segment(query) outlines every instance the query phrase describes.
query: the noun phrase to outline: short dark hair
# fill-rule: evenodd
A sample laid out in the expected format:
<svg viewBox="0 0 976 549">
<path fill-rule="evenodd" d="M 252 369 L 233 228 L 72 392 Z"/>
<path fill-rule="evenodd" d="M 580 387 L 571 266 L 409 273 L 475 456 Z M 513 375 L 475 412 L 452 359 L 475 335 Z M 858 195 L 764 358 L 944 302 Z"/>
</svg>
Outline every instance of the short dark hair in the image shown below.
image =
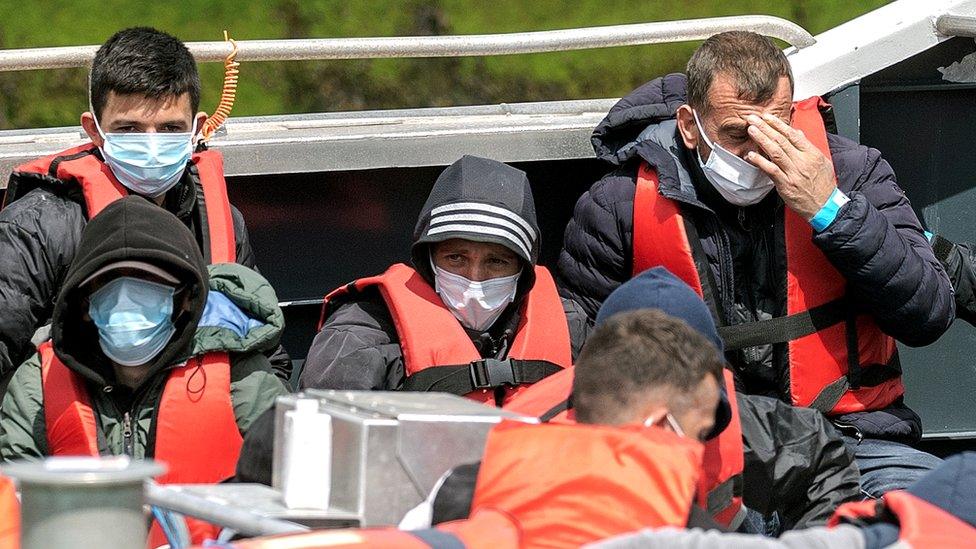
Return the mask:
<svg viewBox="0 0 976 549">
<path fill-rule="evenodd" d="M 641 401 L 651 391 L 670 388 L 678 397 L 689 394 L 696 390 L 708 375 L 721 384 L 723 360 L 712 343 L 682 320 L 668 315 L 657 309 L 641 309 L 613 315 L 590 335 L 580 353 L 575 368 L 572 400 L 577 420 L 582 423 L 614 425 L 624 423 L 633 413 L 633 406 Z"/>
<path fill-rule="evenodd" d="M 728 74 L 735 84 L 739 98 L 752 103 L 764 103 L 772 97 L 782 76 L 788 77 L 792 91 L 794 83 L 790 65 L 784 53 L 767 37 L 749 31 L 728 31 L 711 36 L 692 55 L 687 65 L 688 90 L 687 103 L 701 113 L 709 111 L 708 93 L 716 75 Z"/>
<path fill-rule="evenodd" d="M 180 96 L 188 92 L 192 114 L 199 108 L 201 84 L 195 60 L 182 42 L 169 34 L 147 27 L 134 27 L 117 32 L 99 48 L 92 63 L 89 87 L 91 106 L 96 117 L 100 118 L 110 92 L 118 94 L 140 94 L 155 99 Z"/>
</svg>

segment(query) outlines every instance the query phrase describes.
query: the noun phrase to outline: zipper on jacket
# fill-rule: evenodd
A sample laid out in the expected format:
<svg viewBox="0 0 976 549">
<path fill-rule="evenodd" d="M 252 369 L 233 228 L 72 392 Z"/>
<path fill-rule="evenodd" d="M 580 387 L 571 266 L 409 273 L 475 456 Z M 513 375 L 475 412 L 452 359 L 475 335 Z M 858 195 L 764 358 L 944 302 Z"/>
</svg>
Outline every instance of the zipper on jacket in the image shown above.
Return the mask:
<svg viewBox="0 0 976 549">
<path fill-rule="evenodd" d="M 711 220 L 716 228 L 715 234 L 719 235 L 719 240 L 716 245 L 719 265 L 719 274 L 721 281 L 720 296 L 725 304 L 725 322 L 730 325 L 734 323 L 735 296 L 734 292 L 733 267 L 733 261 L 731 255 L 731 243 L 725 228 L 719 220 L 717 215 L 713 214 Z"/>
<path fill-rule="evenodd" d="M 864 435 L 858 427 L 855 424 L 834 420 L 830 422 L 843 434 L 856 438 L 858 446 L 863 441 Z"/>
<path fill-rule="evenodd" d="M 123 451 L 126 456 L 134 457 L 134 451 L 132 441 L 133 435 L 131 415 L 128 411 L 123 414 L 123 422 L 122 426 L 123 430 Z"/>
</svg>

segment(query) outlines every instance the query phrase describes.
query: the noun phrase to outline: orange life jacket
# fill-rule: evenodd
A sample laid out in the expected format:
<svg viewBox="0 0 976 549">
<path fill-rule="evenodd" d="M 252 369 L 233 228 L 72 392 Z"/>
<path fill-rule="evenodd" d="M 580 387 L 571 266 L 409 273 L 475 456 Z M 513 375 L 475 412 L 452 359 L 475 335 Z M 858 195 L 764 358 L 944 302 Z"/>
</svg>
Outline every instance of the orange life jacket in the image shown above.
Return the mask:
<svg viewBox="0 0 976 549">
<path fill-rule="evenodd" d="M 403 264 L 395 264 L 381 275 L 358 280 L 331 292 L 325 299 L 320 327 L 335 306 L 352 295 L 373 287 L 378 289 L 386 304 L 395 325 L 405 365 L 406 375 L 403 390 L 449 392 L 494 405 L 496 400 L 494 388 L 505 387 L 505 401 L 529 385 L 571 365 L 571 347 L 568 327 L 563 307 L 551 275 L 544 267 L 535 267 L 536 280 L 532 289 L 523 299 L 520 319 L 511 348 L 505 360 L 484 359 L 458 321 L 423 277 L 412 268 Z"/>
<path fill-rule="evenodd" d="M 476 514 L 469 519 L 442 524 L 433 529 L 410 531 L 404 531 L 391 528 L 375 528 L 315 531 L 307 533 L 281 535 L 244 540 L 234 543 L 235 549 L 270 549 L 287 546 L 292 549 L 317 549 L 327 547 L 331 549 L 383 548 L 388 549 L 456 549 L 460 547 L 466 549 L 519 549 L 520 532 L 512 519 L 504 514 L 490 511 L 485 511 Z"/>
<path fill-rule="evenodd" d="M 230 360 L 227 353 L 216 352 L 192 358 L 184 365 L 171 370 L 159 401 L 153 426 L 155 432 L 154 459 L 167 463 L 168 471 L 156 480 L 164 484 L 218 483 L 234 475 L 242 440 L 236 421 L 230 395 Z M 80 455 L 99 456 L 98 427 L 84 380 L 65 366 L 55 354 L 51 340 L 38 347 L 41 359 L 44 412 L 49 455 L 60 456 Z M 201 541 L 206 537 L 215 537 L 219 529 L 198 521 L 188 521 L 194 541 Z M 165 543 L 155 522 L 150 534 L 151 547 Z"/>
<path fill-rule="evenodd" d="M 733 417 L 720 435 L 704 443 L 704 454 L 702 462 L 702 474 L 699 480 L 696 503 L 718 522 L 733 529 L 738 526 L 744 513 L 742 503 L 744 456 L 741 427 L 732 373 L 725 370 L 725 382 Z M 544 422 L 564 424 L 575 424 L 575 415 L 570 401 L 573 379 L 573 368 L 568 368 L 528 388 L 503 407 L 517 413 L 538 417 Z"/>
<path fill-rule="evenodd" d="M 688 520 L 700 471 L 701 445 L 658 428 L 542 424 L 530 425 L 503 422 L 489 433 L 472 503 L 472 517 L 487 510 L 511 516 L 521 531 L 523 548 L 542 547 L 573 547 L 647 527 L 685 526 Z"/>
<path fill-rule="evenodd" d="M 5 199 L 5 206 L 31 189 L 19 188 L 30 178 L 47 178 L 66 183 L 79 185 L 85 201 L 86 218 L 90 219 L 111 203 L 130 194 L 128 189 L 118 181 L 108 166 L 96 155 L 97 149 L 92 143 L 84 145 L 31 161 L 15 168 Z M 191 155 L 191 168 L 198 176 L 203 192 L 203 203 L 200 212 L 205 221 L 201 230 L 208 245 L 202 251 L 209 264 L 236 262 L 236 244 L 232 216 L 224 179 L 222 157 L 218 151 L 206 150 Z"/>
<path fill-rule="evenodd" d="M 0 549 L 20 549 L 20 521 L 21 517 L 19 500 L 16 495 L 16 490 L 13 481 L 9 478 L 4 476 L 0 476 Z"/>
<path fill-rule="evenodd" d="M 838 508 L 828 524 L 833 527 L 844 522 L 871 522 L 890 521 L 893 514 L 900 528 L 899 539 L 909 547 L 922 548 L 949 548 L 976 547 L 976 528 L 938 507 L 905 491 L 893 491 L 883 495 L 881 499 L 847 503 Z"/>
<path fill-rule="evenodd" d="M 768 320 L 719 328 L 728 351 L 763 344 L 788 342 L 790 397 L 794 405 L 814 408 L 830 415 L 886 408 L 904 393 L 894 339 L 884 334 L 869 316 L 852 313 L 845 299 L 846 281 L 812 241 L 812 228 L 808 222 L 786 207 L 784 214 L 787 277 L 787 316 Z M 703 290 L 703 281 L 713 288 L 708 265 L 694 232 L 694 225 L 682 217 L 679 204 L 659 192 L 657 172 L 645 162 L 639 168 L 634 206 L 633 269 L 634 275 L 654 266 L 663 266 L 687 283 L 708 301 L 718 302 Z M 795 103 L 793 123 L 829 159 L 830 153 L 820 108 L 824 103 L 817 97 Z"/>
</svg>

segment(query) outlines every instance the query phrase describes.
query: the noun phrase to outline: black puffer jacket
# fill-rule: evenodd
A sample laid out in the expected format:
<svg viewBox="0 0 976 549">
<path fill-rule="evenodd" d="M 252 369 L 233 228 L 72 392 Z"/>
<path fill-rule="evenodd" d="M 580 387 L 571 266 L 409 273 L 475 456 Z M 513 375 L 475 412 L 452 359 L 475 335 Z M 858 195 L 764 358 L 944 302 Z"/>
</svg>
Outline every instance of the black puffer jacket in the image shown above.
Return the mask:
<svg viewBox="0 0 976 549">
<path fill-rule="evenodd" d="M 642 159 L 658 169 L 661 193 L 681 203 L 682 213 L 694 222 L 716 284 L 726 325 L 764 319 L 785 314 L 785 257 L 782 241 L 783 203 L 774 193 L 757 205 L 739 209 L 724 202 L 705 179 L 696 161 L 676 134 L 675 110 L 685 101 L 686 80 L 683 74 L 674 74 L 648 82 L 617 103 L 593 133 L 593 142 L 597 155 L 615 168 L 580 198 L 565 234 L 564 247 L 558 262 L 558 279 L 564 295 L 582 304 L 592 317 L 610 292 L 631 276 L 633 213 L 636 171 Z M 946 330 L 953 317 L 954 306 L 951 285 L 925 237 L 911 206 L 879 152 L 835 135 L 827 135 L 840 188 L 851 198 L 828 228 L 814 236 L 814 242 L 849 282 L 849 295 L 861 310 L 871 315 L 885 332 L 906 344 L 916 346 L 933 342 Z M 785 344 L 747 349 L 728 354 L 743 392 L 789 399 L 789 383 Z M 899 403 L 891 412 L 869 418 L 842 418 L 869 436 L 915 441 L 921 432 L 919 417 Z"/>
<path fill-rule="evenodd" d="M 17 190 L 15 195 L 6 197 L 7 206 L 0 212 L 0 332 L 0 375 L 6 374 L 35 352 L 30 340 L 37 329 L 49 323 L 55 300 L 64 281 L 68 268 L 75 256 L 82 231 L 87 222 L 80 187 L 74 182 L 64 182 L 48 177 L 39 177 L 35 174 L 13 173 L 8 191 Z M 187 169 L 181 182 L 167 193 L 163 206 L 186 224 L 201 243 L 199 202 L 202 190 L 196 183 L 196 177 Z M 241 212 L 231 206 L 236 242 L 237 263 L 256 270 L 255 260 Z M 289 358 L 280 347 L 272 361 L 279 376 L 287 379 L 292 367 Z"/>
</svg>

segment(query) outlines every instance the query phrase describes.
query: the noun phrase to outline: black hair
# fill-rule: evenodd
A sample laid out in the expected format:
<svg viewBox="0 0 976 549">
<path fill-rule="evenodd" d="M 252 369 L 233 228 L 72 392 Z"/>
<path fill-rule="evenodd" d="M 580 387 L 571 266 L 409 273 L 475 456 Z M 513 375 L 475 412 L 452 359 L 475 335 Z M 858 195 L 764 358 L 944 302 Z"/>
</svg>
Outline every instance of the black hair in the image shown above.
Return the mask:
<svg viewBox="0 0 976 549">
<path fill-rule="evenodd" d="M 194 58 L 182 42 L 169 34 L 147 27 L 136 27 L 119 31 L 106 41 L 97 51 L 91 67 L 89 89 L 93 114 L 100 119 L 110 92 L 118 94 L 140 94 L 153 99 L 176 97 L 189 93 L 191 113 L 197 113 L 200 101 L 200 79 Z"/>
<path fill-rule="evenodd" d="M 572 398 L 577 420 L 581 423 L 617 425 L 625 422 L 633 413 L 632 408 L 652 392 L 663 390 L 672 392 L 671 398 L 679 400 L 695 391 L 707 376 L 711 376 L 719 383 L 722 379 L 723 359 L 710 341 L 682 320 L 668 315 L 657 309 L 641 309 L 613 315 L 589 336 L 576 362 Z"/>
</svg>

